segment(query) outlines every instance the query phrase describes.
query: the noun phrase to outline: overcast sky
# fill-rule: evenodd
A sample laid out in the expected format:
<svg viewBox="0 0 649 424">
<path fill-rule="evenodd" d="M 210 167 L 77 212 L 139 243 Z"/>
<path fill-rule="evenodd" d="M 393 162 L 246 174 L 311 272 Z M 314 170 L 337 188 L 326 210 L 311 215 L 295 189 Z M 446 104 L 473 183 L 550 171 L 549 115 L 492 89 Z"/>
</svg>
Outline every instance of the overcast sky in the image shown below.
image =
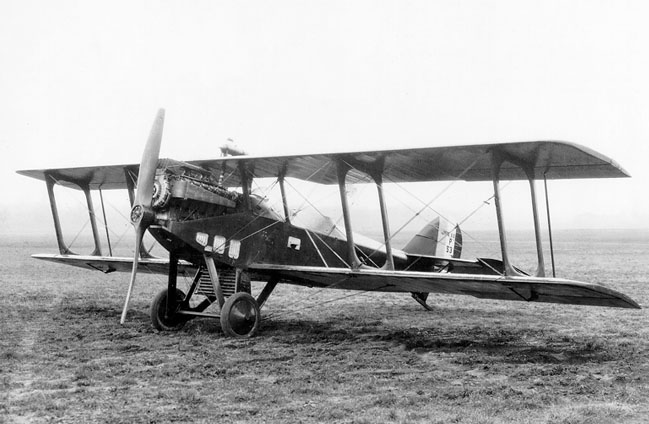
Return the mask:
<svg viewBox="0 0 649 424">
<path fill-rule="evenodd" d="M 53 230 L 44 184 L 15 174 L 15 170 L 24 169 L 138 162 L 156 110 L 163 106 L 167 112 L 161 156 L 182 159 L 219 157 L 218 146 L 229 137 L 254 154 L 270 154 L 548 139 L 574 141 L 609 155 L 632 174 L 632 179 L 555 182 L 551 185 L 558 228 L 590 227 L 649 228 L 649 170 L 649 24 L 649 3 L 642 1 L 195 1 L 44 1 L 4 0 L 0 6 L 0 162 L 3 196 L 0 206 L 0 234 Z"/>
</svg>

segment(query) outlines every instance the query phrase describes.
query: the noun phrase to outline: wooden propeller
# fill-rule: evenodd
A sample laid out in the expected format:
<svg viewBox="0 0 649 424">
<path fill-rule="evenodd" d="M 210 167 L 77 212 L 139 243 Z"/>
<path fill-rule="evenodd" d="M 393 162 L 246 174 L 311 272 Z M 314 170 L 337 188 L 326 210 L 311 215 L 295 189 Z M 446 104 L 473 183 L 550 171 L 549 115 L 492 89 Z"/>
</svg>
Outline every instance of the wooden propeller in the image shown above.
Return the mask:
<svg viewBox="0 0 649 424">
<path fill-rule="evenodd" d="M 155 175 L 158 163 L 163 130 L 165 113 L 165 109 L 159 109 L 151 129 L 142 157 L 139 168 L 137 186 L 137 190 L 134 204 L 131 210 L 130 218 L 135 230 L 135 251 L 131 275 L 127 293 L 121 317 L 120 323 L 124 324 L 126 317 L 132 292 L 136 277 L 140 255 L 140 249 L 143 237 L 146 230 L 153 220 L 154 214 L 152 207 L 153 190 Z"/>
</svg>

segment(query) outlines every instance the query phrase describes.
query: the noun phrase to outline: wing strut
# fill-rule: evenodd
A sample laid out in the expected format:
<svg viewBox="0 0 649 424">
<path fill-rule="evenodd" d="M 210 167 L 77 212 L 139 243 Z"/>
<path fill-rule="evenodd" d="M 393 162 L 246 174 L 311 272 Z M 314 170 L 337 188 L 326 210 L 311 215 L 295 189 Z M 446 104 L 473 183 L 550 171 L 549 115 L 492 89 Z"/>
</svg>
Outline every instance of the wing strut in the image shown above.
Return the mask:
<svg viewBox="0 0 649 424">
<path fill-rule="evenodd" d="M 287 197 L 285 187 L 285 183 L 286 165 L 285 163 L 279 174 L 278 179 L 282 200 L 282 203 L 285 220 L 286 223 L 290 224 L 291 220 Z"/>
<path fill-rule="evenodd" d="M 84 184 L 80 186 L 85 195 L 91 227 L 91 231 L 92 231 L 95 249 L 91 255 L 96 256 L 102 256 L 101 243 L 99 238 L 99 234 L 97 226 L 96 217 L 89 185 Z"/>
<path fill-rule="evenodd" d="M 553 240 L 551 220 L 550 211 L 548 190 L 546 173 L 544 173 L 544 187 L 546 206 L 547 218 L 549 239 L 550 255 L 551 256 L 552 274 L 553 278 L 556 278 L 555 260 L 553 246 Z"/>
<path fill-rule="evenodd" d="M 111 243 L 108 226 L 107 219 L 105 211 L 105 206 L 103 197 L 103 193 L 100 186 L 98 190 L 99 192 L 103 218 L 106 235 L 108 248 L 110 257 L 111 256 L 113 256 Z"/>
<path fill-rule="evenodd" d="M 54 221 L 55 233 L 60 254 L 65 255 L 74 254 L 67 246 L 64 241 L 61 226 L 56 199 L 54 191 L 54 185 L 56 184 L 56 180 L 51 174 L 47 173 L 45 177 L 46 185 L 48 193 L 53 221 Z"/>
<path fill-rule="evenodd" d="M 494 197 L 501 248 L 502 259 L 504 266 L 504 274 L 507 276 L 522 276 L 524 275 L 513 267 L 509 259 L 500 189 L 500 174 L 503 163 L 508 162 L 521 168 L 525 173 L 529 182 L 534 225 L 537 254 L 537 268 L 535 274 L 536 277 L 544 277 L 545 273 L 540 228 L 536 198 L 534 169 L 534 165 L 526 162 L 525 160 L 512 156 L 503 151 L 495 149 L 491 150 L 492 158 L 492 175 L 494 190 Z"/>
<path fill-rule="evenodd" d="M 61 226 L 54 190 L 54 186 L 60 182 L 55 176 L 50 173 L 46 173 L 45 180 L 49 198 L 52 216 L 53 218 L 56 236 L 60 254 L 65 255 L 77 255 L 73 253 L 65 243 Z M 101 243 L 97 226 L 95 209 L 93 205 L 90 186 L 86 183 L 75 181 L 68 181 L 76 186 L 84 193 L 86 200 L 86 204 L 94 242 L 94 250 L 90 256 L 102 256 Z M 103 199 L 102 201 L 102 209 L 103 207 Z"/>
<path fill-rule="evenodd" d="M 386 260 L 384 265 L 384 269 L 391 270 L 395 270 L 394 260 L 392 252 L 391 239 L 392 237 L 390 231 L 387 209 L 384 194 L 382 173 L 378 172 L 373 177 L 376 187 L 377 187 L 379 203 L 384 237 L 384 242 L 386 253 Z"/>
<path fill-rule="evenodd" d="M 338 160 L 336 163 L 339 188 L 345 228 L 347 242 L 348 258 L 350 268 L 355 269 L 360 268 L 361 263 L 355 251 L 355 245 L 350 212 L 346 190 L 346 177 L 350 167 L 344 160 Z"/>
</svg>

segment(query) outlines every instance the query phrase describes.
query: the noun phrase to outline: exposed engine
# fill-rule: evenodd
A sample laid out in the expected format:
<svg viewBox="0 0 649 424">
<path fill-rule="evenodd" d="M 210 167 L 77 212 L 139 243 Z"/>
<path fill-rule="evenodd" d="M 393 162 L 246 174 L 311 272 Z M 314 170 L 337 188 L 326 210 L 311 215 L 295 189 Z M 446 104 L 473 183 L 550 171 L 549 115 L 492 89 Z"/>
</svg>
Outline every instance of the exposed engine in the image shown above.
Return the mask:
<svg viewBox="0 0 649 424">
<path fill-rule="evenodd" d="M 154 183 L 152 205 L 158 216 L 173 220 L 189 220 L 221 215 L 238 207 L 240 203 L 241 194 L 227 189 L 219 184 L 219 179 L 208 170 L 186 163 L 168 159 L 164 159 L 159 162 Z"/>
</svg>

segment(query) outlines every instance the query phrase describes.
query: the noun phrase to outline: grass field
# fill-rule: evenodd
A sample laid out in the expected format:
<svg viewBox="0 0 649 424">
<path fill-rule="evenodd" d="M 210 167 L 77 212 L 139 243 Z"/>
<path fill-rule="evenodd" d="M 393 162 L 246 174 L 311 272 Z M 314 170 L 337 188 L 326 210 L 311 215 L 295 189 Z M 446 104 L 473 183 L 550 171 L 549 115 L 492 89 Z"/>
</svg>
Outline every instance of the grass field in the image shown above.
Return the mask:
<svg viewBox="0 0 649 424">
<path fill-rule="evenodd" d="M 649 315 L 646 311 L 478 300 L 468 297 L 430 296 L 434 311 L 427 312 L 406 295 L 325 291 L 280 285 L 263 310 L 264 319 L 259 337 L 242 341 L 222 337 L 218 322 L 206 319 L 193 320 L 179 333 L 159 333 L 153 330 L 148 319 L 148 304 L 165 283 L 163 277 L 143 276 L 139 279 L 128 323 L 120 327 L 119 318 L 128 278 L 126 274 L 104 275 L 29 259 L 30 253 L 54 250 L 36 241 L 17 241 L 0 244 L 0 276 L 3 287 L 0 350 L 0 422 L 355 422 L 490 423 L 519 422 L 578 423 L 649 422 Z M 557 242 L 560 276 L 605 283 L 631 296 L 642 305 L 649 305 L 649 238 L 645 236 L 565 238 Z"/>
</svg>

